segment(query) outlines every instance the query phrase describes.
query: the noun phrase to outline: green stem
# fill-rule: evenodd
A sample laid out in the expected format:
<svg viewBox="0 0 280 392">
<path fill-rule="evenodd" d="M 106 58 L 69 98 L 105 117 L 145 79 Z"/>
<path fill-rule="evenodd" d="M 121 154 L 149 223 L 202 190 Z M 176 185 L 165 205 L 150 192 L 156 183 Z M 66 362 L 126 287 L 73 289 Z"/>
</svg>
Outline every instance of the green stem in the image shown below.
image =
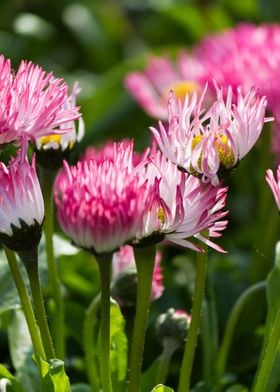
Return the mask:
<svg viewBox="0 0 280 392">
<path fill-rule="evenodd" d="M 131 392 L 138 392 L 140 389 L 140 378 L 144 345 L 146 326 L 148 317 L 151 294 L 151 290 L 155 258 L 156 245 L 145 248 L 135 248 L 135 256 L 137 271 L 137 292 L 136 311 L 131 348 L 128 391 Z"/>
<path fill-rule="evenodd" d="M 246 303 L 254 294 L 260 290 L 264 289 L 267 285 L 266 281 L 256 283 L 243 292 L 236 302 L 234 306 L 228 319 L 225 331 L 220 349 L 218 353 L 217 359 L 216 370 L 217 380 L 220 381 L 224 374 L 228 358 L 229 352 L 232 342 L 237 323 L 243 310 Z"/>
<path fill-rule="evenodd" d="M 216 306 L 215 301 L 211 276 L 208 275 L 206 282 L 205 295 L 202 306 L 201 333 L 202 354 L 203 374 L 203 378 L 204 382 L 209 383 L 213 382 L 214 372 L 214 367 L 218 345 L 218 326 Z"/>
<path fill-rule="evenodd" d="M 100 273 L 101 285 L 101 309 L 100 332 L 100 344 L 101 348 L 100 361 L 100 367 L 102 390 L 104 392 L 112 392 L 111 380 L 110 363 L 110 281 L 111 267 L 112 253 L 107 253 L 109 254 L 95 255 L 98 263 Z"/>
<path fill-rule="evenodd" d="M 278 309 L 271 331 L 271 333 L 268 339 L 265 351 L 259 368 L 255 380 L 255 384 L 252 390 L 254 392 L 263 392 L 267 390 L 267 385 L 271 371 L 272 371 L 273 367 L 276 357 L 279 352 L 280 332 L 280 309 Z"/>
<path fill-rule="evenodd" d="M 84 329 L 84 334 L 83 338 L 85 358 L 85 362 L 87 374 L 89 381 L 91 386 L 92 392 L 97 392 L 99 387 L 98 382 L 97 369 L 95 359 L 95 352 L 94 348 L 95 346 L 94 342 L 93 333 L 94 328 L 96 319 L 97 311 L 99 309 L 100 301 L 100 295 L 97 295 L 92 301 L 87 309 L 85 314 Z"/>
<path fill-rule="evenodd" d="M 17 263 L 16 257 L 14 252 L 4 247 L 8 263 L 19 295 L 21 301 L 22 307 L 30 334 L 36 357 L 38 368 L 40 368 L 40 358 L 46 361 L 46 357 L 40 333 L 35 317 L 29 296 L 26 289 L 22 276 Z"/>
<path fill-rule="evenodd" d="M 47 321 L 47 318 L 44 306 L 44 302 L 40 285 L 39 277 L 38 262 L 38 252 L 37 248 L 29 251 L 19 252 L 18 253 L 22 261 L 25 266 L 29 279 L 34 307 L 35 314 L 40 330 L 46 354 L 48 360 L 51 359 L 56 358 L 50 333 Z"/>
<path fill-rule="evenodd" d="M 54 342 L 56 354 L 59 359 L 64 359 L 65 355 L 65 342 L 64 319 L 64 307 L 58 270 L 54 252 L 53 239 L 54 228 L 53 225 L 53 199 L 52 195 L 53 191 L 53 185 L 56 175 L 56 170 L 49 170 L 41 167 L 41 176 L 42 190 L 44 199 L 45 211 L 45 215 L 44 230 L 46 242 L 46 246 L 48 273 L 55 307 L 54 312 L 53 324 Z"/>
<path fill-rule="evenodd" d="M 192 317 L 187 339 L 185 347 L 184 355 L 180 372 L 178 392 L 188 392 L 190 389 L 191 375 L 193 364 L 195 351 L 197 343 L 197 338 L 199 330 L 201 319 L 201 314 L 207 270 L 207 247 L 203 246 L 205 253 L 197 253 L 197 265 L 195 287 L 192 312 Z"/>
<path fill-rule="evenodd" d="M 163 342 L 163 350 L 158 367 L 156 376 L 155 385 L 162 384 L 164 384 L 167 378 L 170 361 L 174 352 L 178 348 L 179 344 L 178 342 L 171 338 L 165 338 Z"/>
</svg>

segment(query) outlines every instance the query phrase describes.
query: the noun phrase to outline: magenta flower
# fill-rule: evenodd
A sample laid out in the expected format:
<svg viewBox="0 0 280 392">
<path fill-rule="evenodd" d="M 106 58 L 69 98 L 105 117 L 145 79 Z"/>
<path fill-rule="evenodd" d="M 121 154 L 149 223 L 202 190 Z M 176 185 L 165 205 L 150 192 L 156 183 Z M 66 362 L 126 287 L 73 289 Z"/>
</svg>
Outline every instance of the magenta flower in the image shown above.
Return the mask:
<svg viewBox="0 0 280 392">
<path fill-rule="evenodd" d="M 277 129 L 274 135 L 273 149 L 279 153 L 280 151 L 280 91 L 278 87 L 280 60 L 280 26 L 277 24 L 263 24 L 258 26 L 251 24 L 242 24 L 234 28 L 208 37 L 198 44 L 194 54 L 202 64 L 205 73 L 201 80 L 208 81 L 212 81 L 213 77 L 221 85 L 227 86 L 231 85 L 234 89 L 241 85 L 245 90 L 250 89 L 253 85 L 257 87 L 261 95 L 266 95 L 268 103 L 268 109 L 275 115 Z"/>
<path fill-rule="evenodd" d="M 22 61 L 15 75 L 11 70 L 10 61 L 1 56 L 0 57 L 0 144 L 4 144 L 14 142 L 20 142 L 23 140 L 31 140 L 55 133 L 65 133 L 68 129 L 61 129 L 62 124 L 73 121 L 79 117 L 78 108 L 74 107 L 69 108 L 65 106 L 68 99 L 66 83 L 61 79 L 57 79 L 53 77 L 52 73 L 47 73 L 38 66 L 26 61 Z"/>
<path fill-rule="evenodd" d="M 114 161 L 107 159 L 100 163 L 93 160 L 80 161 L 76 166 L 70 167 L 66 163 L 63 171 L 58 175 L 55 186 L 55 199 L 58 211 L 58 218 L 62 229 L 66 232 L 76 245 L 98 253 L 115 251 L 121 246 L 134 238 L 142 223 L 144 214 L 148 206 L 152 189 L 147 186 L 147 182 L 142 181 L 133 164 L 133 142 L 126 146 L 118 142 L 114 146 Z"/>
<path fill-rule="evenodd" d="M 44 204 L 42 194 L 35 167 L 35 154 L 33 157 L 31 166 L 29 163 L 26 156 L 22 157 L 22 153 L 19 151 L 17 157 L 11 159 L 8 168 L 4 163 L 0 162 L 0 240 L 9 248 L 18 251 L 29 249 L 38 244 L 41 237 L 41 228 L 44 217 Z"/>
<path fill-rule="evenodd" d="M 144 72 L 132 72 L 127 75 L 125 82 L 126 87 L 138 103 L 150 116 L 163 120 L 167 119 L 167 104 L 170 90 L 172 90 L 177 98 L 183 98 L 188 93 L 201 90 L 200 78 L 204 75 L 202 64 L 198 62 L 195 58 L 185 53 L 180 53 L 177 64 L 173 63 L 168 57 L 152 57 L 149 61 L 148 65 Z"/>
<path fill-rule="evenodd" d="M 177 166 L 159 152 L 153 149 L 150 159 L 150 162 L 145 168 L 142 175 L 144 179 L 147 179 L 149 184 L 155 184 L 155 191 L 149 207 L 144 217 L 144 223 L 141 229 L 137 233 L 134 243 L 148 243 L 154 239 L 156 242 L 165 238 L 167 240 L 177 245 L 190 248 L 197 251 L 201 250 L 199 246 L 188 240 L 189 238 L 194 237 L 219 251 L 223 252 L 222 248 L 215 244 L 209 239 L 206 238 L 200 233 L 206 230 L 209 232 L 209 237 L 218 237 L 221 231 L 225 229 L 228 223 L 223 219 L 227 212 L 222 210 L 225 205 L 227 188 L 215 187 L 209 183 L 207 187 L 195 177 L 178 170 Z"/>
<path fill-rule="evenodd" d="M 272 192 L 276 202 L 278 208 L 280 211 L 280 164 L 277 169 L 277 175 L 276 173 L 277 178 L 275 178 L 271 169 L 268 169 L 266 173 L 266 180 Z"/>
<path fill-rule="evenodd" d="M 165 155 L 180 168 L 199 177 L 205 182 L 210 180 L 216 186 L 219 182 L 219 175 L 222 170 L 228 170 L 235 166 L 253 147 L 260 135 L 264 122 L 270 120 L 264 117 L 267 102 L 265 97 L 258 97 L 256 89 L 252 88 L 244 94 L 240 86 L 237 90 L 237 103 L 233 104 L 233 94 L 231 86 L 227 90 L 226 99 L 223 98 L 223 89 L 216 86 L 217 99 L 206 112 L 203 106 L 207 86 L 198 100 L 196 92 L 191 97 L 187 95 L 183 103 L 175 98 L 174 93 L 170 94 L 168 109 L 169 116 L 167 128 L 159 121 L 159 129 L 152 127 L 150 128 L 157 141 L 160 148 Z"/>
<path fill-rule="evenodd" d="M 113 256 L 112 271 L 113 279 L 116 280 L 122 274 L 130 272 L 136 272 L 136 268 L 133 247 L 127 245 L 122 247 L 121 247 L 119 251 L 114 253 Z M 160 265 L 161 261 L 161 253 L 157 250 L 156 255 L 153 276 L 151 294 L 152 300 L 156 300 L 156 299 L 160 298 L 164 290 L 163 281 L 163 277 L 162 270 Z"/>
</svg>

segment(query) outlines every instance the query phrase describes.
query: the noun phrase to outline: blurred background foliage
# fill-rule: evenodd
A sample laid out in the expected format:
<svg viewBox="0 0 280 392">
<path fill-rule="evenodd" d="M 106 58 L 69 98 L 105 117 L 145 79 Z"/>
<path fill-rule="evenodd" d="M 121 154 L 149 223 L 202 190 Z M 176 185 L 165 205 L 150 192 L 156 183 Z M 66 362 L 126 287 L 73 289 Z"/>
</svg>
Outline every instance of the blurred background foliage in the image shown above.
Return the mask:
<svg viewBox="0 0 280 392">
<path fill-rule="evenodd" d="M 79 147 L 79 154 L 90 144 L 98 146 L 108 139 L 118 140 L 124 137 L 133 137 L 137 148 L 141 150 L 150 143 L 150 133 L 148 129 L 155 121 L 147 116 L 137 105 L 123 87 L 123 78 L 128 71 L 142 68 L 150 53 L 175 55 L 181 47 L 189 49 L 207 34 L 232 27 L 241 22 L 277 22 L 280 18 L 280 6 L 277 0 L 205 0 L 195 1 L 173 0 L 85 0 L 81 1 L 53 0 L 0 0 L 0 52 L 12 60 L 12 64 L 16 69 L 21 59 L 28 59 L 63 78 L 71 85 L 78 79 L 82 89 L 78 102 L 84 117 L 86 128 L 86 135 Z M 279 224 L 276 207 L 264 179 L 266 168 L 273 167 L 274 159 L 270 149 L 269 129 L 267 128 L 257 146 L 227 181 L 230 189 L 228 198 L 229 228 L 218 241 L 228 252 L 227 256 L 210 251 L 209 274 L 209 284 L 213 289 L 206 299 L 209 303 L 213 301 L 218 315 L 219 332 L 221 336 L 231 308 L 238 295 L 251 283 L 265 278 L 273 263 L 274 248 L 279 232 Z M 99 280 L 93 258 L 80 252 L 75 256 L 61 256 L 60 270 L 65 288 L 67 325 L 70 359 L 67 365 L 71 369 L 75 381 L 85 380 L 80 337 L 81 322 L 86 306 L 98 291 Z M 250 383 L 257 363 L 261 341 L 261 326 L 265 317 L 265 297 L 261 294 L 257 302 L 249 303 L 236 331 L 235 342 L 229 367 L 229 380 L 237 379 L 245 384 Z M 152 306 L 151 321 L 169 306 L 190 309 L 195 260 L 194 253 L 173 248 L 166 248 L 163 259 L 166 290 L 164 296 Z M 198 350 L 194 379 L 201 377 L 200 351 Z M 151 351 L 146 353 L 144 368 L 154 359 Z M 160 353 L 151 328 L 148 338 L 155 347 Z M 172 385 L 172 368 L 169 381 Z"/>
</svg>

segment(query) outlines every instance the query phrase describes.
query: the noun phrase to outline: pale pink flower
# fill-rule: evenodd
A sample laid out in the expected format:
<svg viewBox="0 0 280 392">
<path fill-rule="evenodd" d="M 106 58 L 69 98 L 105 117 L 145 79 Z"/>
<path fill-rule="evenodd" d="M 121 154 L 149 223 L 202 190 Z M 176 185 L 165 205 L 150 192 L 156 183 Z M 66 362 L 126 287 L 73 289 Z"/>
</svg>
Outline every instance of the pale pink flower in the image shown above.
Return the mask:
<svg viewBox="0 0 280 392">
<path fill-rule="evenodd" d="M 280 62 L 280 28 L 279 24 L 262 24 L 258 26 L 251 24 L 241 24 L 234 28 L 226 30 L 223 32 L 208 36 L 194 49 L 194 54 L 203 65 L 205 75 L 201 78 L 205 81 L 212 81 L 213 77 L 221 85 L 226 86 L 230 85 L 236 88 L 240 85 L 246 90 L 252 87 L 253 85 L 257 87 L 261 95 L 266 95 L 268 103 L 268 109 L 275 115 L 277 129 L 274 135 L 273 149 L 279 153 L 280 149 L 280 91 L 278 86 Z"/>
<path fill-rule="evenodd" d="M 147 179 L 149 184 L 155 184 L 156 191 L 149 207 L 144 217 L 144 223 L 141 229 L 137 233 L 134 243 L 149 243 L 153 238 L 156 242 L 165 238 L 167 240 L 177 245 L 190 248 L 197 251 L 201 250 L 199 246 L 188 239 L 194 237 L 223 253 L 223 249 L 200 233 L 208 230 L 209 234 L 209 238 L 219 236 L 221 231 L 225 229 L 228 223 L 223 219 L 227 212 L 222 210 L 225 205 L 227 188 L 215 187 L 211 184 L 205 185 L 195 177 L 181 171 L 168 159 L 159 151 L 153 149 L 151 154 L 150 161 L 144 169 L 142 175 L 143 179 Z"/>
<path fill-rule="evenodd" d="M 219 184 L 219 171 L 231 169 L 251 150 L 259 137 L 265 121 L 271 120 L 264 117 L 267 102 L 265 97 L 260 97 L 254 87 L 244 93 L 240 86 L 237 90 L 237 102 L 233 105 L 233 94 L 231 86 L 227 90 L 226 99 L 223 98 L 223 89 L 216 86 L 217 99 L 206 112 L 203 106 L 207 85 L 199 99 L 195 92 L 191 96 L 187 95 L 183 104 L 171 91 L 168 108 L 168 127 L 159 122 L 159 129 L 152 127 L 150 128 L 157 141 L 162 152 L 166 156 L 180 168 L 199 177 L 205 182 L 210 180 L 215 185 Z"/>
<path fill-rule="evenodd" d="M 58 175 L 55 185 L 55 199 L 58 211 L 58 218 L 62 229 L 66 232 L 76 245 L 98 253 L 115 251 L 121 246 L 134 238 L 137 231 L 142 224 L 144 214 L 148 206 L 151 190 L 147 183 L 142 181 L 136 171 L 133 164 L 133 142 L 126 146 L 118 142 L 114 146 L 114 159 L 98 163 L 94 160 L 86 160 L 78 162 L 77 166 L 69 167 L 65 162 L 65 169 Z"/>
<path fill-rule="evenodd" d="M 42 137 L 36 138 L 36 150 L 58 150 L 62 151 L 68 150 L 72 150 L 76 144 L 76 143 L 80 142 L 84 135 L 84 122 L 82 117 L 79 117 L 77 125 L 73 118 L 73 120 L 63 123 L 57 128 L 59 129 L 54 129 L 54 132 L 58 131 L 58 133 Z M 72 92 L 64 104 L 64 110 L 75 110 L 76 106 L 76 102 L 77 96 L 81 90 L 77 82 L 73 86 Z"/>
<path fill-rule="evenodd" d="M 32 164 L 30 165 L 26 156 L 23 157 L 21 152 L 19 151 L 16 157 L 11 159 L 8 166 L 1 162 L 0 165 L 0 238 L 6 246 L 14 250 L 21 250 L 33 241 L 39 241 L 41 234 L 41 228 L 44 217 L 44 204 L 41 190 L 35 167 L 35 155 L 33 155 Z"/>
<path fill-rule="evenodd" d="M 138 103 L 149 115 L 155 118 L 164 120 L 167 119 L 167 104 L 170 90 L 173 90 L 175 95 L 179 98 L 183 98 L 185 94 L 194 91 L 200 91 L 201 87 L 200 79 L 204 74 L 202 65 L 193 57 L 186 53 L 180 53 L 178 57 L 177 63 L 172 61 L 167 57 L 151 57 L 144 72 L 131 72 L 126 76 L 125 83 L 126 87 Z"/>
<path fill-rule="evenodd" d="M 15 142 L 21 143 L 23 139 L 35 141 L 36 138 L 56 133 L 64 133 L 69 129 L 60 129 L 61 125 L 74 120 L 80 116 L 77 107 L 64 107 L 68 99 L 67 90 L 67 84 L 61 79 L 54 78 L 52 73 L 47 73 L 40 67 L 29 62 L 22 61 L 16 73 L 11 70 L 10 60 L 6 60 L 2 55 L 0 58 L 0 144 Z"/>
<path fill-rule="evenodd" d="M 136 267 L 133 247 L 127 245 L 121 247 L 119 251 L 113 254 L 112 273 L 112 277 L 116 280 L 120 274 L 124 273 L 127 271 L 136 271 Z M 152 286 L 151 291 L 151 296 L 153 300 L 160 298 L 164 290 L 163 281 L 163 276 L 161 266 L 160 267 L 161 261 L 161 252 L 157 250 L 156 254 L 155 263 L 153 274 Z"/>
<path fill-rule="evenodd" d="M 271 169 L 268 169 L 266 173 L 266 180 L 272 192 L 276 202 L 278 208 L 280 211 L 280 164 L 277 169 L 277 171 L 276 178 L 275 178 Z"/>
</svg>

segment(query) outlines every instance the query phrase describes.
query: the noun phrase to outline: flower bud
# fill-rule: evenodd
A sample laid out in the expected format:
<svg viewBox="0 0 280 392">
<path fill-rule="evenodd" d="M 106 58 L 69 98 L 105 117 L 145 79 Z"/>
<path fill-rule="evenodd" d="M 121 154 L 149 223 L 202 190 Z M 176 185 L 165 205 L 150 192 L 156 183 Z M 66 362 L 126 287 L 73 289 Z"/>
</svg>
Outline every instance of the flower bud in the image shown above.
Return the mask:
<svg viewBox="0 0 280 392">
<path fill-rule="evenodd" d="M 155 329 L 156 327 L 156 333 L 160 341 L 163 342 L 167 339 L 173 339 L 180 345 L 185 341 L 190 323 L 191 319 L 191 316 L 187 314 L 184 310 L 175 310 L 174 308 L 170 308 L 166 313 L 161 314 L 158 318 L 156 322 Z"/>
</svg>

